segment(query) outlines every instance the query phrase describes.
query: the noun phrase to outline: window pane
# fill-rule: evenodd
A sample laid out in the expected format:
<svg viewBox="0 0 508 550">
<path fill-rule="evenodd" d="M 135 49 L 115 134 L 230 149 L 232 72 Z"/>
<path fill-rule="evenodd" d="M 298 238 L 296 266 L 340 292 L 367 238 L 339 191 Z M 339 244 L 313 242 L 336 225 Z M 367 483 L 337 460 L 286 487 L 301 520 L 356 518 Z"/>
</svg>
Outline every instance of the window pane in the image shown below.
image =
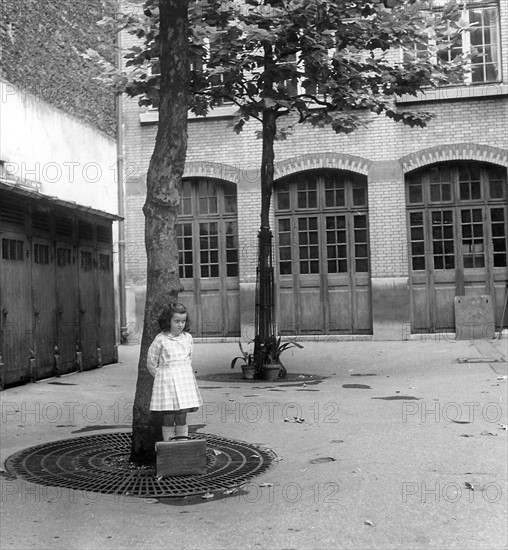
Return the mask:
<svg viewBox="0 0 508 550">
<path fill-rule="evenodd" d="M 413 257 L 412 260 L 412 269 L 416 271 L 417 270 L 425 270 L 425 258 L 423 257 Z"/>
<path fill-rule="evenodd" d="M 493 258 L 494 267 L 506 267 L 507 263 L 506 238 L 506 231 L 505 214 L 503 208 L 492 208 L 490 213 L 492 238 Z"/>
<path fill-rule="evenodd" d="M 292 249 L 291 244 L 291 221 L 289 218 L 277 219 L 278 225 L 278 236 L 279 244 L 278 248 L 279 260 L 279 270 L 280 274 L 291 274 L 291 260 L 292 256 L 291 253 Z"/>
<path fill-rule="evenodd" d="M 346 201 L 345 196 L 345 182 L 339 180 L 337 176 L 330 176 L 325 176 L 325 205 L 327 208 L 340 207 L 344 206 Z"/>
<path fill-rule="evenodd" d="M 289 193 L 284 193 L 278 192 L 277 195 L 277 209 L 280 210 L 286 210 L 290 208 L 290 198 Z"/>
<path fill-rule="evenodd" d="M 315 181 L 300 181 L 297 186 L 297 208 L 316 208 L 317 204 L 317 187 Z"/>
<path fill-rule="evenodd" d="M 356 272 L 368 272 L 368 261 L 365 259 L 357 259 L 356 262 Z"/>
<path fill-rule="evenodd" d="M 454 245 L 453 232 L 453 211 L 449 210 L 443 211 L 433 211 L 431 215 L 432 223 L 432 232 L 433 238 L 432 243 L 432 247 L 434 259 L 434 265 L 435 269 L 454 269 L 455 263 L 453 249 Z M 445 227 L 447 236 L 445 236 Z"/>
<path fill-rule="evenodd" d="M 289 262 L 280 262 L 279 266 L 280 274 L 283 275 L 287 275 L 292 273 L 291 267 L 291 263 Z"/>
<path fill-rule="evenodd" d="M 358 206 L 362 206 L 366 205 L 367 201 L 366 198 L 366 189 L 363 187 L 357 187 L 353 188 L 353 205 Z"/>
<path fill-rule="evenodd" d="M 230 195 L 225 195 L 224 198 L 224 209 L 225 213 L 232 213 L 236 212 L 236 206 L 237 202 L 236 200 L 236 196 Z"/>
<path fill-rule="evenodd" d="M 505 185 L 502 179 L 496 179 L 493 175 L 489 181 L 489 194 L 491 199 L 501 199 L 504 197 Z"/>
<path fill-rule="evenodd" d="M 180 201 L 178 215 L 192 215 L 192 184 L 190 180 L 186 180 L 182 182 L 182 187 L 180 197 Z"/>
<path fill-rule="evenodd" d="M 475 25 L 470 32 L 472 82 L 485 82 L 498 80 L 500 75 L 498 54 L 499 46 L 499 13 L 497 5 L 492 7 L 476 7 L 469 10 L 470 23 L 474 23 Z"/>
<path fill-rule="evenodd" d="M 409 202 L 412 203 L 421 203 L 423 200 L 423 192 L 421 183 L 417 183 L 419 184 L 411 185 L 409 187 Z"/>
</svg>

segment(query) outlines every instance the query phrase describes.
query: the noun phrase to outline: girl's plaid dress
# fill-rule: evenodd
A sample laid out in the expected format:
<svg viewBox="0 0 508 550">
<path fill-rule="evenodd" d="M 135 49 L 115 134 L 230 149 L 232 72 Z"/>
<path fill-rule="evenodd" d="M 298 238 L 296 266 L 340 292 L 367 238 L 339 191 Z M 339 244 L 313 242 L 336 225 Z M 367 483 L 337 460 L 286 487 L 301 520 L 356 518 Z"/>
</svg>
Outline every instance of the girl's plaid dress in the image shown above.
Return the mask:
<svg viewBox="0 0 508 550">
<path fill-rule="evenodd" d="M 154 377 L 154 381 L 150 406 L 151 411 L 175 411 L 183 409 L 198 407 L 202 405 L 202 400 L 193 371 L 191 362 L 193 347 L 193 338 L 189 333 L 183 332 L 176 337 L 168 333 L 161 332 L 155 338 L 148 351 L 147 360 L 147 368 Z"/>
</svg>

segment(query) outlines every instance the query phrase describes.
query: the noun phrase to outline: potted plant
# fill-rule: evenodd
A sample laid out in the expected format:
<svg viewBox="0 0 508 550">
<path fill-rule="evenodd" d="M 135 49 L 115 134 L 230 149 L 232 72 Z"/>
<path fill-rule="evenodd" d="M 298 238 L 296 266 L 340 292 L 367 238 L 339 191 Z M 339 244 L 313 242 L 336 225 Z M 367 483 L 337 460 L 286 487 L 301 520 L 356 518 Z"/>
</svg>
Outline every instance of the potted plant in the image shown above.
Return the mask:
<svg viewBox="0 0 508 550">
<path fill-rule="evenodd" d="M 253 379 L 255 375 L 256 367 L 254 360 L 254 356 L 252 352 L 246 351 L 243 348 L 240 342 L 239 345 L 242 355 L 234 358 L 231 363 L 231 370 L 235 367 L 237 361 L 239 360 L 243 361 L 242 367 L 243 379 Z"/>
<path fill-rule="evenodd" d="M 303 349 L 302 345 L 296 342 L 281 342 L 281 337 L 277 338 L 273 335 L 267 338 L 256 337 L 255 342 L 255 348 L 254 359 L 256 366 L 256 378 L 263 378 L 266 380 L 275 380 L 279 378 L 285 378 L 287 375 L 287 370 L 282 363 L 280 359 L 281 354 L 286 350 L 292 347 L 297 347 Z"/>
</svg>

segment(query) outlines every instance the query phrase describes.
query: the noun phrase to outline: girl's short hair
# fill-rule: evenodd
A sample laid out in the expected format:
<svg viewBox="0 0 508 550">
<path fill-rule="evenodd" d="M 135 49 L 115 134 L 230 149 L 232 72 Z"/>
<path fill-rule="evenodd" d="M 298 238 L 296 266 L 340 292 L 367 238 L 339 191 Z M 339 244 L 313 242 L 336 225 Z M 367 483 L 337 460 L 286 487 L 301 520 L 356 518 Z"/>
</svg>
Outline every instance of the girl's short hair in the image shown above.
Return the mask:
<svg viewBox="0 0 508 550">
<path fill-rule="evenodd" d="M 188 333 L 190 326 L 190 321 L 189 316 L 187 310 L 183 304 L 179 303 L 170 303 L 169 306 L 164 308 L 158 319 L 158 323 L 161 331 L 169 331 L 171 327 L 171 319 L 175 313 L 183 314 L 187 314 L 185 325 L 183 330 Z"/>
</svg>

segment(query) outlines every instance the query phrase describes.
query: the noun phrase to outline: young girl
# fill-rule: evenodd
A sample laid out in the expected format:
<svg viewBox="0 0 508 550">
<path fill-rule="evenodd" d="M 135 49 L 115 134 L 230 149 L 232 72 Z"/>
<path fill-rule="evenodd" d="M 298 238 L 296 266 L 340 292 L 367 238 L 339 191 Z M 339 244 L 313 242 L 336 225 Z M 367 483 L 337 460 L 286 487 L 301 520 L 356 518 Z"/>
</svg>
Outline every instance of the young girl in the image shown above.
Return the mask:
<svg viewBox="0 0 508 550">
<path fill-rule="evenodd" d="M 187 412 L 195 412 L 202 404 L 202 400 L 193 371 L 191 363 L 193 347 L 193 337 L 188 333 L 189 325 L 189 320 L 186 308 L 182 304 L 176 303 L 164 309 L 158 320 L 161 331 L 155 338 L 148 351 L 147 360 L 147 368 L 154 377 L 154 381 L 150 406 L 150 411 L 162 411 L 163 419 L 162 424 L 163 440 L 167 441 L 174 436 L 188 436 Z"/>
</svg>

